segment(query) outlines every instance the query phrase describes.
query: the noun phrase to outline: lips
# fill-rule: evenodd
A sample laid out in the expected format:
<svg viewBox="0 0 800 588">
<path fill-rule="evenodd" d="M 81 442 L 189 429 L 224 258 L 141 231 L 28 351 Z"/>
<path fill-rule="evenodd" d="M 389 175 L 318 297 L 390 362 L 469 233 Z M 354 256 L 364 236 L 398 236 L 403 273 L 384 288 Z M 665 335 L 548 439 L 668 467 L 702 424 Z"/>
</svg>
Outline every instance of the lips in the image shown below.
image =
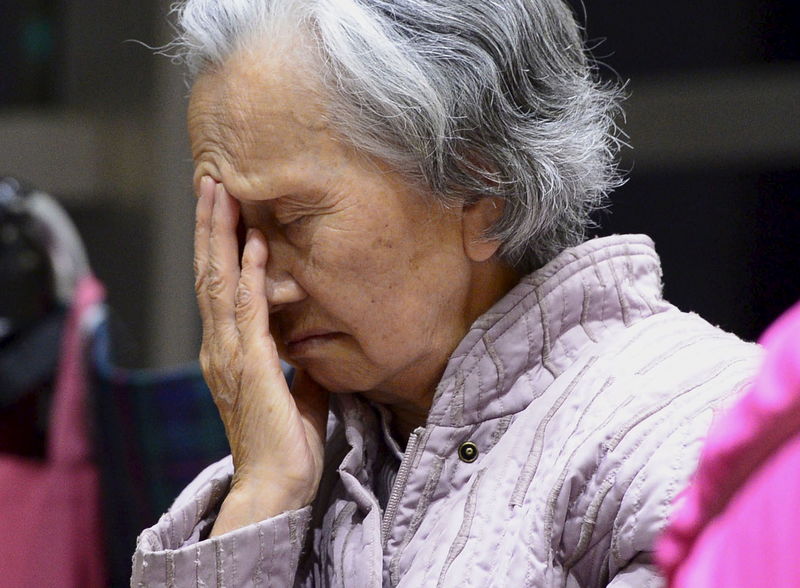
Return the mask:
<svg viewBox="0 0 800 588">
<path fill-rule="evenodd" d="M 318 346 L 331 341 L 339 337 L 342 333 L 324 329 L 309 329 L 291 335 L 286 342 L 286 350 L 290 356 L 295 356 L 304 354 L 312 350 Z"/>
</svg>

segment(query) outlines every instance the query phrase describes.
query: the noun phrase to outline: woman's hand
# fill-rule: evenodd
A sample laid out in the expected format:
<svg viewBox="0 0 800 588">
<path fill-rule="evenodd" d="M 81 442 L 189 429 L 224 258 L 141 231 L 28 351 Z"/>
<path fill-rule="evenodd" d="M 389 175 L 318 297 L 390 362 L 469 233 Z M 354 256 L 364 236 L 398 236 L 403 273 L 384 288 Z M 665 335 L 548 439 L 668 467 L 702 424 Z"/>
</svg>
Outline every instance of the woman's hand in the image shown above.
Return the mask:
<svg viewBox="0 0 800 588">
<path fill-rule="evenodd" d="M 310 503 L 316 494 L 322 473 L 328 394 L 301 370 L 297 372 L 291 393 L 284 379 L 275 343 L 269 331 L 269 314 L 266 284 L 267 240 L 258 230 L 248 230 L 240 267 L 237 233 L 239 218 L 238 202 L 227 193 L 223 185 L 206 176 L 202 180 L 197 204 L 194 257 L 197 298 L 202 318 L 203 336 L 200 358 L 202 370 L 222 419 L 233 457 L 234 469 L 232 484 L 213 529 L 212 537 Z"/>
</svg>

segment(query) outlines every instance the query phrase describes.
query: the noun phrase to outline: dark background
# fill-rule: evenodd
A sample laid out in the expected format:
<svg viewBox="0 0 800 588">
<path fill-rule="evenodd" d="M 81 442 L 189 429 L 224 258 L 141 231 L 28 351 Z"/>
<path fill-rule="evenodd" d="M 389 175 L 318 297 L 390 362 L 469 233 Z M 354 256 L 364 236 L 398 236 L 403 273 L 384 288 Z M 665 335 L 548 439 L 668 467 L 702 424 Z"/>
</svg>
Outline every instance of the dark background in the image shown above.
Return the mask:
<svg viewBox="0 0 800 588">
<path fill-rule="evenodd" d="M 629 80 L 630 108 L 635 110 L 639 80 L 645 80 L 666 95 L 648 92 L 649 100 L 637 109 L 639 116 L 653 120 L 664 116 L 660 137 L 637 136 L 631 111 L 630 148 L 623 151 L 622 166 L 629 171 L 627 184 L 614 193 L 610 209 L 596 217 L 601 226 L 597 234 L 644 232 L 653 237 L 664 265 L 665 297 L 683 309 L 695 311 L 714 323 L 754 340 L 772 320 L 800 297 L 800 162 L 795 144 L 785 148 L 789 131 L 795 143 L 800 100 L 783 99 L 789 111 L 772 112 L 771 95 L 782 95 L 783 86 L 773 90 L 768 84 L 797 78 L 800 55 L 800 3 L 762 0 L 719 2 L 638 2 L 610 0 L 585 2 L 588 19 L 587 38 L 606 78 Z M 705 120 L 728 107 L 735 116 L 713 125 L 719 145 L 704 146 L 697 160 L 691 157 L 692 141 L 703 142 Z M 637 154 L 638 139 L 661 146 L 668 153 L 684 151 L 687 157 L 658 157 L 658 146 L 648 151 L 646 163 Z M 684 95 L 669 96 L 669 90 L 685 89 L 687 94 L 699 94 L 694 113 Z M 760 125 L 759 147 L 747 152 L 754 125 Z M 666 113 L 646 106 L 669 106 L 679 102 L 682 107 Z M 800 99 L 796 84 L 787 84 L 794 97 Z M 707 94 L 716 96 L 720 104 L 708 104 Z M 689 124 L 696 124 L 695 130 L 680 131 Z M 574 3 L 578 14 L 584 14 L 579 2 Z"/>
</svg>

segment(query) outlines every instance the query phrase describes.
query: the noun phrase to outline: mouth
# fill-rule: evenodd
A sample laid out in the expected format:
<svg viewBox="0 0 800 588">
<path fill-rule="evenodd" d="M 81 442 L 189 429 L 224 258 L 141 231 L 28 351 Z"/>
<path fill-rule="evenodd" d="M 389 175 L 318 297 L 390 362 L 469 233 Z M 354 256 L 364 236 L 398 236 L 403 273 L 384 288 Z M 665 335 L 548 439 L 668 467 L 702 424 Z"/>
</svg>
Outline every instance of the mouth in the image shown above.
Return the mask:
<svg viewBox="0 0 800 588">
<path fill-rule="evenodd" d="M 340 337 L 343 333 L 322 329 L 313 329 L 292 334 L 285 343 L 287 354 L 291 357 L 296 357 L 307 354 L 320 346 L 335 340 Z"/>
</svg>

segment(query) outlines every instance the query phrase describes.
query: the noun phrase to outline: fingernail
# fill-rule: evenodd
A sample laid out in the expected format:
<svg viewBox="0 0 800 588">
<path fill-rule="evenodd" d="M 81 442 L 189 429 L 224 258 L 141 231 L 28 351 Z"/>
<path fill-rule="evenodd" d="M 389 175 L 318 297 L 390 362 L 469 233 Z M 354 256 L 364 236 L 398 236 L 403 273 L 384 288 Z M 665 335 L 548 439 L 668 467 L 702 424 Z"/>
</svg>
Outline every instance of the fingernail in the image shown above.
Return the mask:
<svg viewBox="0 0 800 588">
<path fill-rule="evenodd" d="M 246 237 L 248 241 L 255 237 L 255 229 L 253 228 L 248 228 L 246 232 Z"/>
<path fill-rule="evenodd" d="M 206 175 L 201 178 L 200 183 L 199 193 L 200 197 L 209 196 L 213 195 L 214 185 L 213 179 L 210 176 Z"/>
</svg>

